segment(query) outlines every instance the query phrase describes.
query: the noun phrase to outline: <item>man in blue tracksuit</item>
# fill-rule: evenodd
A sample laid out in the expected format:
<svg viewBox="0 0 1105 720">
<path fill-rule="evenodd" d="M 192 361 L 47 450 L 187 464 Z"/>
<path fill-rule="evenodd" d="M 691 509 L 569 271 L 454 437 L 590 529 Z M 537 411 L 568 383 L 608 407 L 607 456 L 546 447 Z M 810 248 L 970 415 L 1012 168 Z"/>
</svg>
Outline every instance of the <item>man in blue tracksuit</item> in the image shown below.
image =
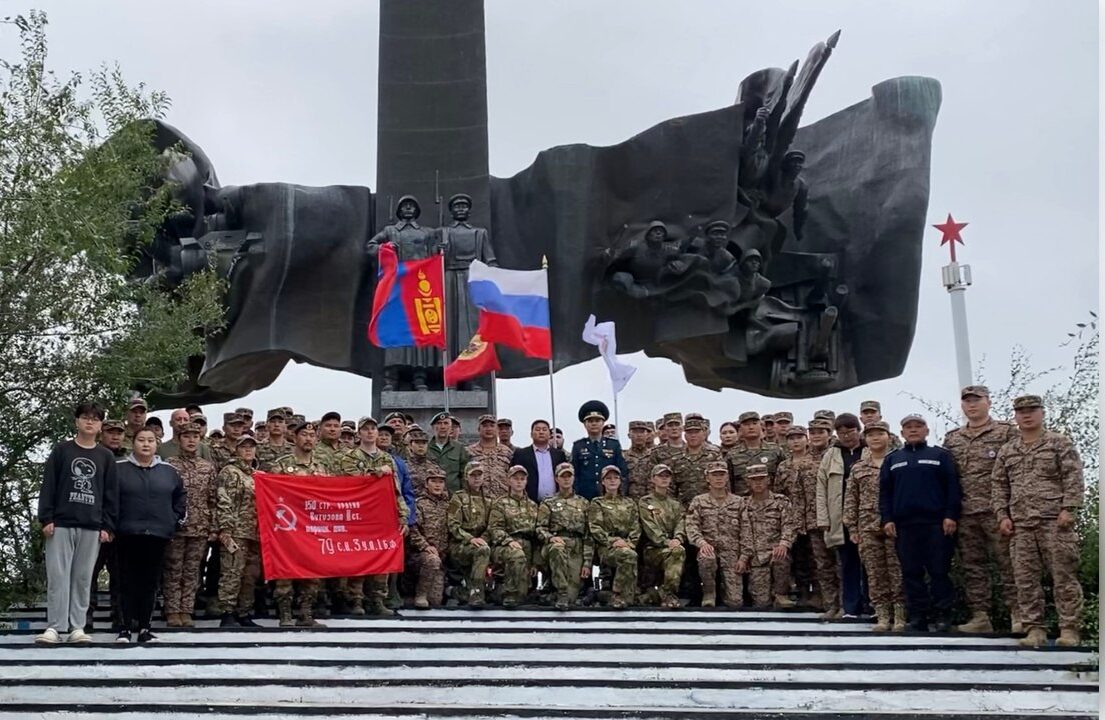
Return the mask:
<svg viewBox="0 0 1105 720">
<path fill-rule="evenodd" d="M 955 595 L 949 576 L 954 539 L 961 508 L 961 488 L 953 456 L 945 449 L 928 445 L 926 441 L 929 430 L 923 416 L 912 414 L 902 419 L 902 433 L 905 445 L 887 456 L 880 471 L 880 515 L 886 535 L 895 539 L 901 566 L 904 592 L 912 630 L 928 632 L 930 618 L 937 632 L 946 631 L 950 625 L 950 611 Z M 926 571 L 929 577 L 929 585 L 924 584 Z"/>
</svg>

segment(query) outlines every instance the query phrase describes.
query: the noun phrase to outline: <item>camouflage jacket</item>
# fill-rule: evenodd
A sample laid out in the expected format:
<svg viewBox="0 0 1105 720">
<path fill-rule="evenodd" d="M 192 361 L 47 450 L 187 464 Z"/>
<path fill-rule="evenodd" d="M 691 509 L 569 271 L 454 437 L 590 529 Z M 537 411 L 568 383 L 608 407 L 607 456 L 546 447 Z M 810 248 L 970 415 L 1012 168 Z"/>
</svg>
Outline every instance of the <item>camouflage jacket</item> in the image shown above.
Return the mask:
<svg viewBox="0 0 1105 720">
<path fill-rule="evenodd" d="M 476 537 L 484 537 L 486 533 L 491 505 L 491 501 L 482 494 L 474 494 L 466 490 L 452 494 L 447 511 L 447 522 L 449 534 L 452 541 L 459 543 L 467 542 Z"/>
<path fill-rule="evenodd" d="M 669 495 L 661 497 L 651 493 L 640 498 L 637 502 L 642 535 L 646 545 L 654 547 L 666 547 L 669 540 L 677 538 L 686 543 L 686 535 L 684 527 L 684 507 L 678 500 Z"/>
<path fill-rule="evenodd" d="M 591 500 L 587 513 L 588 528 L 595 547 L 601 552 L 612 549 L 614 541 L 618 539 L 626 540 L 632 548 L 636 549 L 641 533 L 636 502 L 632 499 L 622 496 L 611 497 L 601 496 Z"/>
<path fill-rule="evenodd" d="M 478 441 L 466 447 L 470 461 L 479 461 L 483 467 L 485 480 L 484 491 L 487 497 L 494 499 L 507 495 L 509 491 L 506 479 L 513 453 L 506 445 L 497 444 L 489 448 L 482 447 Z"/>
<path fill-rule="evenodd" d="M 721 451 L 702 446 L 696 452 L 684 445 L 681 452 L 674 455 L 669 463 L 673 473 L 672 492 L 682 503 L 688 504 L 697 496 L 707 491 L 705 470 L 708 463 L 723 460 Z"/>
<path fill-rule="evenodd" d="M 769 487 L 776 488 L 775 479 L 778 466 L 785 458 L 784 454 L 778 446 L 770 443 L 763 442 L 760 447 L 756 448 L 749 447 L 742 442 L 738 442 L 737 446 L 729 452 L 730 475 L 734 494 L 744 496 L 750 492 L 744 476 L 745 469 L 750 465 L 761 464 L 767 466 L 770 480 Z"/>
<path fill-rule="evenodd" d="M 275 459 L 272 463 L 272 472 L 277 474 L 307 476 L 326 476 L 331 474 L 328 469 L 313 451 L 306 461 L 299 461 L 292 452 Z"/>
<path fill-rule="evenodd" d="M 729 492 L 724 498 L 716 499 L 707 492 L 694 498 L 690 504 L 684 516 L 684 523 L 686 535 L 689 542 L 697 547 L 706 542 L 718 549 L 734 551 L 740 551 L 740 528 L 745 499 Z"/>
<path fill-rule="evenodd" d="M 340 456 L 338 460 L 338 470 L 341 475 L 350 476 L 373 476 L 382 477 L 390 474 L 391 481 L 394 489 L 396 505 L 401 524 L 408 524 L 410 509 L 402 495 L 401 480 L 396 463 L 388 452 L 378 449 L 372 456 L 358 446 Z"/>
<path fill-rule="evenodd" d="M 758 501 L 749 496 L 744 503 L 744 511 L 741 518 L 741 555 L 754 566 L 770 564 L 772 549 L 781 544 L 789 548 L 793 544 L 796 534 L 794 517 L 790 503 L 784 495 L 770 492 L 765 500 Z"/>
<path fill-rule="evenodd" d="M 650 467 L 659 464 L 666 464 L 670 466 L 673 458 L 678 454 L 684 451 L 686 447 L 685 444 L 674 446 L 665 443 L 656 446 L 650 450 L 648 463 Z"/>
<path fill-rule="evenodd" d="M 339 445 L 337 448 L 332 447 L 323 442 L 319 442 L 314 451 L 315 457 L 327 467 L 332 475 L 338 475 L 342 474 L 342 458 L 351 451 Z"/>
<path fill-rule="evenodd" d="M 514 540 L 532 547 L 535 538 L 538 509 L 537 504 L 524 494 L 522 498 L 515 498 L 508 495 L 492 501 L 487 528 L 487 540 L 493 546 L 505 546 Z"/>
<path fill-rule="evenodd" d="M 187 507 L 184 524 L 177 529 L 175 536 L 192 537 L 207 537 L 212 531 L 217 498 L 216 487 L 216 479 L 218 471 L 214 463 L 194 455 L 188 458 L 179 455 L 168 460 L 168 464 L 174 467 L 182 479 L 186 495 Z"/>
<path fill-rule="evenodd" d="M 639 450 L 630 447 L 623 449 L 623 455 L 629 471 L 627 493 L 630 498 L 639 498 L 649 493 L 651 489 L 650 485 L 652 464 L 651 459 L 654 448 L 646 446 Z"/>
<path fill-rule="evenodd" d="M 994 463 L 992 489 L 993 509 L 999 522 L 1007 517 L 1015 523 L 1033 524 L 1056 519 L 1062 509 L 1077 511 L 1083 504 L 1084 484 L 1082 463 L 1072 441 L 1065 435 L 1046 430 L 1040 440 L 1030 446 L 1026 445 L 1018 435 L 1001 448 Z"/>
<path fill-rule="evenodd" d="M 993 512 L 992 495 L 992 478 L 994 465 L 999 451 L 1008 442 L 1019 435 L 1016 426 L 1010 423 L 991 419 L 987 424 L 977 428 L 965 426 L 951 430 L 944 438 L 943 447 L 952 453 L 960 476 L 962 499 L 962 515 Z"/>
<path fill-rule="evenodd" d="M 566 497 L 558 493 L 544 499 L 539 507 L 537 522 L 537 536 L 542 543 L 548 543 L 551 538 L 557 536 L 567 539 L 576 538 L 582 541 L 585 557 L 593 553 L 593 546 L 587 524 L 587 513 L 589 501 L 576 494 Z"/>
<path fill-rule="evenodd" d="M 881 533 L 882 524 L 879 505 L 880 489 L 880 472 L 882 460 L 877 461 L 866 452 L 853 466 L 845 488 L 843 512 L 843 524 L 852 534 L 865 533 Z"/>
<path fill-rule="evenodd" d="M 261 471 L 268 472 L 275 472 L 272 468 L 273 464 L 277 459 L 290 453 L 293 451 L 294 445 L 286 440 L 281 445 L 274 445 L 269 442 L 263 443 L 257 446 L 256 453 L 256 460 Z"/>
<path fill-rule="evenodd" d="M 209 449 L 212 461 L 219 470 L 235 460 L 236 456 L 235 450 L 226 439 L 216 439 L 210 442 Z"/>
<path fill-rule="evenodd" d="M 412 453 L 407 461 L 407 465 L 411 478 L 413 489 L 416 495 L 423 494 L 425 487 L 426 479 L 431 471 L 444 472 L 440 467 L 426 456 L 419 456 Z"/>
<path fill-rule="evenodd" d="M 239 460 L 223 468 L 219 473 L 216 480 L 216 508 L 214 520 L 214 533 L 227 533 L 234 538 L 258 540 L 258 521 L 256 510 L 252 469 Z"/>
<path fill-rule="evenodd" d="M 424 493 L 416 499 L 417 515 L 418 520 L 410 529 L 409 540 L 411 547 L 416 551 L 421 551 L 432 545 L 436 549 L 443 558 L 447 547 L 449 535 L 447 513 L 450 502 L 450 498 L 447 494 L 440 497 L 434 497 Z"/>
<path fill-rule="evenodd" d="M 801 457 L 791 456 L 777 467 L 775 487 L 790 500 L 794 512 L 797 534 L 804 534 L 817 529 L 816 502 L 817 476 L 819 459 L 809 454 Z"/>
</svg>

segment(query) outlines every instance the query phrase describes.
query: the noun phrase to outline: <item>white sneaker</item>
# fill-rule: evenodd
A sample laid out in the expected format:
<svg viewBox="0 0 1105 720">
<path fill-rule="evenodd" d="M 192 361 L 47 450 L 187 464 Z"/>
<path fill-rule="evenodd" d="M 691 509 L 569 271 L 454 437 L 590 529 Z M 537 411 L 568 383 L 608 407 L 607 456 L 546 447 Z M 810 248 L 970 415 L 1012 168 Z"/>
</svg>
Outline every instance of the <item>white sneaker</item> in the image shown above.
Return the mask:
<svg viewBox="0 0 1105 720">
<path fill-rule="evenodd" d="M 55 645 L 60 643 L 61 639 L 57 631 L 53 628 L 48 628 L 44 631 L 35 637 L 35 643 L 42 645 Z"/>
<path fill-rule="evenodd" d="M 67 639 L 68 643 L 86 644 L 92 642 L 92 637 L 82 629 L 76 629 L 70 633 Z"/>
</svg>

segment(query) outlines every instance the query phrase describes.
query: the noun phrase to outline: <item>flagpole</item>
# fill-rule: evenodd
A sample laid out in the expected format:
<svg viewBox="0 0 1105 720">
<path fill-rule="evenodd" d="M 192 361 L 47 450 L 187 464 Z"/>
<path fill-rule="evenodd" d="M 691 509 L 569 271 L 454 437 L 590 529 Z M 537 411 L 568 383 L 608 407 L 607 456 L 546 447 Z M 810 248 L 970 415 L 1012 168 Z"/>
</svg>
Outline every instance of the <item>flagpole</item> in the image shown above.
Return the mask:
<svg viewBox="0 0 1105 720">
<path fill-rule="evenodd" d="M 616 430 L 616 433 L 620 432 L 619 412 L 618 405 L 618 397 L 619 393 L 615 391 L 613 396 L 614 412 L 614 422 Z M 616 435 L 620 439 L 620 435 Z"/>
<path fill-rule="evenodd" d="M 555 445 L 556 418 L 555 401 L 553 335 L 551 325 L 551 296 L 549 302 L 550 311 L 549 314 L 550 357 L 548 361 L 548 370 L 550 399 L 551 421 L 552 425 L 551 432 L 551 440 Z M 549 295 L 549 280 L 548 261 L 547 256 L 542 255 L 542 268 L 546 273 L 546 294 Z"/>
<path fill-rule="evenodd" d="M 446 413 L 450 413 L 449 386 L 445 383 L 444 370 L 449 364 L 449 344 L 446 301 L 447 287 L 445 258 L 446 254 L 447 234 L 443 219 L 444 208 L 442 203 L 443 199 L 440 192 L 439 171 L 435 169 L 435 203 L 438 207 L 438 228 L 441 238 L 441 243 L 439 250 L 441 260 L 442 296 L 441 300 L 442 330 L 445 341 L 442 353 L 442 360 L 444 407 Z"/>
</svg>

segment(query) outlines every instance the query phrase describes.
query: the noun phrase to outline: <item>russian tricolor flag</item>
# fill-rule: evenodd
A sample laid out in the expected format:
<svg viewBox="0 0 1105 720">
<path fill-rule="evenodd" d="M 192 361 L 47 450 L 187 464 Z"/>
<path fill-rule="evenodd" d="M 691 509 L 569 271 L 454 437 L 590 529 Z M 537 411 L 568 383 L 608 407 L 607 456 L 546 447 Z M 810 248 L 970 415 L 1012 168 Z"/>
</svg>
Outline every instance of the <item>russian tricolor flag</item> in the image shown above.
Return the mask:
<svg viewBox="0 0 1105 720">
<path fill-rule="evenodd" d="M 472 302 L 480 309 L 479 334 L 484 341 L 519 349 L 531 358 L 551 359 L 550 310 L 549 306 L 547 269 L 529 271 L 511 270 L 491 267 L 479 261 L 473 261 L 469 271 L 469 291 Z"/>
</svg>

